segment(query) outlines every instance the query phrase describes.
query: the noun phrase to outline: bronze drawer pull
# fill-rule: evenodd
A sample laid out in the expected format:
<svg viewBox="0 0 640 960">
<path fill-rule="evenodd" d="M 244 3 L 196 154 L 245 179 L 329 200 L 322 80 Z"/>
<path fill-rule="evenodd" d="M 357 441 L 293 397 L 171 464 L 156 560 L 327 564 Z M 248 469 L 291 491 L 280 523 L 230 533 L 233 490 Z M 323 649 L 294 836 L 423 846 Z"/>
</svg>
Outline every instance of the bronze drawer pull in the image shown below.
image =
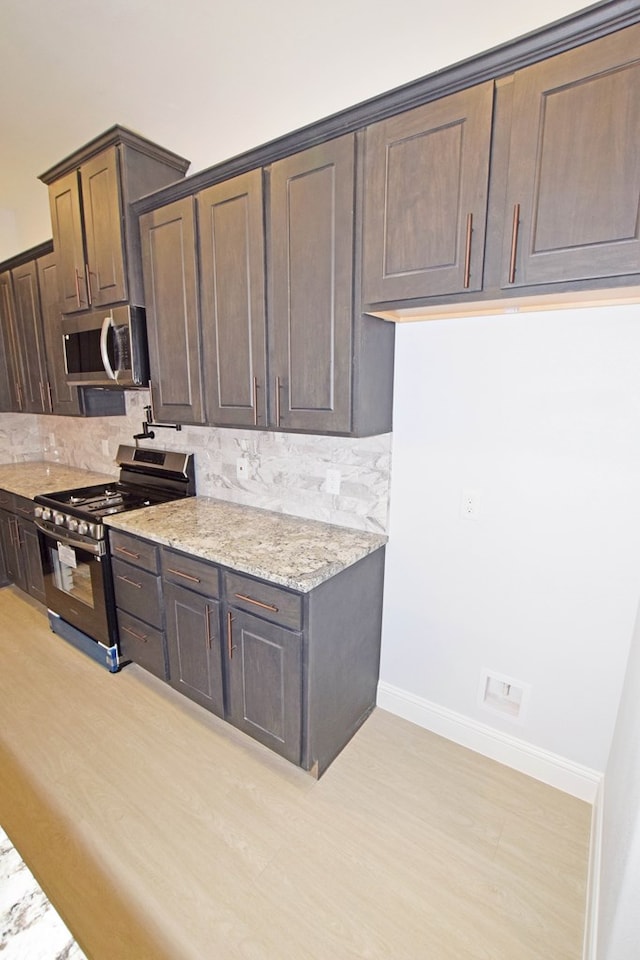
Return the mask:
<svg viewBox="0 0 640 960">
<path fill-rule="evenodd" d="M 176 569 L 172 568 L 167 568 L 168 572 L 185 579 L 191 582 L 197 583 L 201 582 L 200 578 L 195 577 Z"/>
<path fill-rule="evenodd" d="M 135 559 L 141 559 L 141 555 L 125 548 L 121 546 L 117 546 L 115 551 L 123 554 L 128 557 Z"/>
<path fill-rule="evenodd" d="M 146 643 L 148 639 L 148 635 L 143 635 L 138 633 L 130 628 L 125 626 L 121 629 L 128 633 L 136 639 Z"/>
<path fill-rule="evenodd" d="M 255 605 L 261 608 L 266 609 L 272 612 L 277 613 L 279 609 L 277 606 L 271 604 L 265 603 L 248 596 L 236 593 L 235 596 L 238 599 Z"/>
<path fill-rule="evenodd" d="M 141 589 L 142 584 L 134 581 L 127 577 L 123 575 L 117 574 L 117 578 L 138 589 Z"/>
<path fill-rule="evenodd" d="M 510 260 L 508 282 L 512 285 L 515 281 L 518 233 L 519 229 L 520 215 L 520 203 L 514 204 L 512 230 Z"/>
<path fill-rule="evenodd" d="M 463 284 L 465 290 L 470 287 L 470 273 L 471 251 L 473 215 L 474 214 L 470 213 L 467 215 L 466 228 L 465 255 L 464 270 L 464 279 Z"/>
</svg>

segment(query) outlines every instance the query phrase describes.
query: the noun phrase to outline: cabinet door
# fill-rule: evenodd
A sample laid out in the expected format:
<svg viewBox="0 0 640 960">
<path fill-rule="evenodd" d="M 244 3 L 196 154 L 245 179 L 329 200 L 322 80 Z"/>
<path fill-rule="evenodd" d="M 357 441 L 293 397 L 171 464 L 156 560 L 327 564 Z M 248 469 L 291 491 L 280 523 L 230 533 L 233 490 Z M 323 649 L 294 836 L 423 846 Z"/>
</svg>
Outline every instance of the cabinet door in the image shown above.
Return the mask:
<svg viewBox="0 0 640 960">
<path fill-rule="evenodd" d="M 366 129 L 363 243 L 363 299 L 366 304 L 482 289 L 493 103 L 493 82 L 488 82 L 389 118 Z"/>
<path fill-rule="evenodd" d="M 154 414 L 155 419 L 167 422 L 204 423 L 204 414 L 195 239 L 195 225 L 193 199 L 189 197 L 143 215 L 140 220 L 144 283 Z"/>
<path fill-rule="evenodd" d="M 219 624 L 219 602 L 176 585 L 165 581 L 164 588 L 167 644 L 169 663 L 169 682 L 175 689 L 221 717 L 224 713 L 221 648 Z"/>
<path fill-rule="evenodd" d="M 21 359 L 23 398 L 23 409 L 28 412 L 42 413 L 51 411 L 44 344 L 44 340 L 36 261 L 34 260 L 12 270 L 16 323 Z"/>
<path fill-rule="evenodd" d="M 46 603 L 44 582 L 37 529 L 31 521 L 17 519 L 17 526 L 22 562 L 22 585 L 24 590 L 42 603 Z"/>
<path fill-rule="evenodd" d="M 265 276 L 262 170 L 257 170 L 213 186 L 197 196 L 199 236 L 201 303 L 207 418 L 208 423 L 235 426 L 267 426 Z"/>
<path fill-rule="evenodd" d="M 127 289 L 125 272 L 120 183 L 117 148 L 113 147 L 88 160 L 80 167 L 80 171 L 90 303 L 96 307 L 127 300 Z"/>
<path fill-rule="evenodd" d="M 272 420 L 275 428 L 321 432 L 348 432 L 351 428 L 351 383 L 353 311 L 354 199 L 355 137 L 347 135 L 274 163 L 270 171 L 271 206 L 270 211 L 270 388 L 273 397 Z"/>
<path fill-rule="evenodd" d="M 226 630 L 225 645 L 228 682 L 228 709 L 226 719 L 251 736 L 298 765 L 301 759 L 302 701 L 302 676 L 301 635 L 287 630 L 234 608 L 228 608 L 225 626 Z"/>
<path fill-rule="evenodd" d="M 22 407 L 22 395 L 21 376 L 16 331 L 13 292 L 10 271 L 0 274 L 0 351 L 1 355 L 0 376 L 0 409 L 10 411 L 20 411 Z"/>
<path fill-rule="evenodd" d="M 58 276 L 61 304 L 64 313 L 88 308 L 90 304 L 87 286 L 84 239 L 78 170 L 74 170 L 48 186 L 54 248 L 58 257 Z"/>
<path fill-rule="evenodd" d="M 59 295 L 57 253 L 53 253 L 38 259 L 37 266 L 44 338 L 52 412 L 61 415 L 80 415 L 78 389 L 66 383 L 64 354 L 62 344 L 61 317 L 62 312 Z"/>
<path fill-rule="evenodd" d="M 9 581 L 17 584 L 20 580 L 20 570 L 18 544 L 18 539 L 17 518 L 11 513 L 4 510 L 0 510 L 0 536 L 2 540 L 5 568 L 5 572 Z"/>
<path fill-rule="evenodd" d="M 640 24 L 524 69 L 515 75 L 502 282 L 504 286 L 611 277 L 640 272 L 640 150 Z"/>
</svg>

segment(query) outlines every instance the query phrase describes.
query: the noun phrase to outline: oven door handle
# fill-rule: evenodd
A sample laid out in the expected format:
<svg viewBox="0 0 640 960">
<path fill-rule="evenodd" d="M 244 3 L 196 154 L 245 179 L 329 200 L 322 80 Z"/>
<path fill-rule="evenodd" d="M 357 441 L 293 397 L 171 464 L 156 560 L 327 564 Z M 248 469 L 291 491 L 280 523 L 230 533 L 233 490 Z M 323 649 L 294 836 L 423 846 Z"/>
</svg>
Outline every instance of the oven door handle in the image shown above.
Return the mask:
<svg viewBox="0 0 640 960">
<path fill-rule="evenodd" d="M 43 533 L 47 537 L 67 546 L 90 553 L 97 556 L 105 555 L 106 549 L 104 542 L 100 541 L 92 543 L 88 543 L 74 538 L 61 535 L 57 532 L 51 530 L 38 519 L 34 519 L 34 523 L 37 529 Z"/>
<path fill-rule="evenodd" d="M 108 377 L 113 380 L 117 380 L 116 375 L 110 363 L 107 344 L 109 328 L 116 328 L 111 314 L 104 318 L 101 326 L 100 343 L 100 349 L 103 365 Z"/>
</svg>

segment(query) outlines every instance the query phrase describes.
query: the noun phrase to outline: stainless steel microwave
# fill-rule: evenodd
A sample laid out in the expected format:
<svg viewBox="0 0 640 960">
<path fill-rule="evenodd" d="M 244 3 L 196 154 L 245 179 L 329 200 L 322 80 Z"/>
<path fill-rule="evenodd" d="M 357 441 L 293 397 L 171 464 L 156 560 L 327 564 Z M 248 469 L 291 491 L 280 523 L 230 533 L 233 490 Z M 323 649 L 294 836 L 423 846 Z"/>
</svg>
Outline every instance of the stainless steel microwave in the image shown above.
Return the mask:
<svg viewBox="0 0 640 960">
<path fill-rule="evenodd" d="M 134 387 L 147 386 L 149 381 L 149 367 L 145 311 L 140 307 L 125 305 L 62 316 L 63 347 L 67 382 L 74 385 Z"/>
</svg>

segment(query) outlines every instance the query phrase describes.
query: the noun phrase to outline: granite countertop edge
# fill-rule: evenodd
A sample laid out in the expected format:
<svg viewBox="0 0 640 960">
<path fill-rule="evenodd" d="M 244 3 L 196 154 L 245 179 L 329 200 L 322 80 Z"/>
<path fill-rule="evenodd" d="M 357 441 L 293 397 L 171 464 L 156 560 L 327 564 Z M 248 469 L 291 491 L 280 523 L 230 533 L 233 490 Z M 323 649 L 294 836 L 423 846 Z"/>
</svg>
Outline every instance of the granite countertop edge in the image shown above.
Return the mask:
<svg viewBox="0 0 640 960">
<path fill-rule="evenodd" d="M 105 523 L 109 528 L 143 538 L 164 546 L 301 593 L 307 593 L 386 544 L 388 536 L 368 532 L 208 497 L 198 496 L 105 518 Z"/>
</svg>

